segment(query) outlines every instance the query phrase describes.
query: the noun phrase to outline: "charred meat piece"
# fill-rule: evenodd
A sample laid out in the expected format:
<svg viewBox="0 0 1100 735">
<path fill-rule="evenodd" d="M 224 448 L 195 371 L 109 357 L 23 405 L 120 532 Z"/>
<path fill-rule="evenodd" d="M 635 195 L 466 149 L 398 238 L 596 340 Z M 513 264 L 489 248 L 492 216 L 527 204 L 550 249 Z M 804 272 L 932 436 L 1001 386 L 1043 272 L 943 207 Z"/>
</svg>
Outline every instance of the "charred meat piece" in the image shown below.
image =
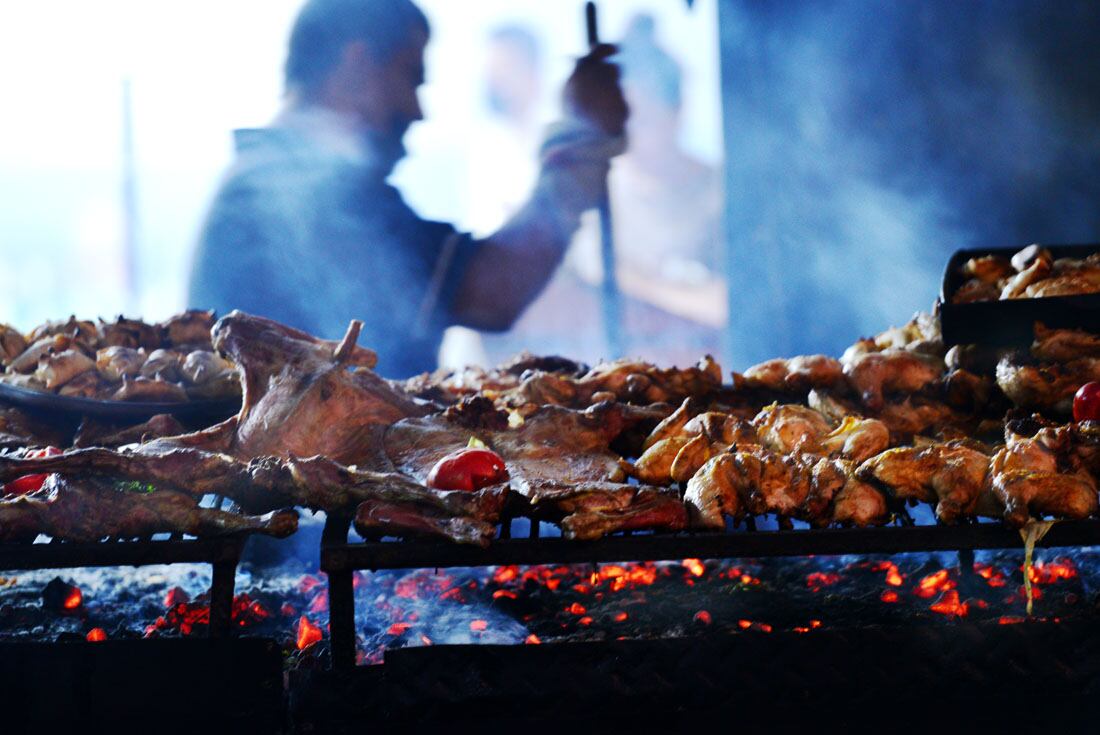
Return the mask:
<svg viewBox="0 0 1100 735">
<path fill-rule="evenodd" d="M 175 382 L 181 380 L 181 372 L 182 356 L 177 352 L 166 349 L 157 349 L 150 353 L 140 371 L 140 376 L 150 380 L 158 379 L 162 381 Z"/>
<path fill-rule="evenodd" d="M 128 319 L 120 314 L 116 321 L 109 323 L 101 321 L 98 327 L 99 337 L 98 346 L 102 348 L 121 347 L 151 351 L 158 349 L 163 341 L 163 334 L 158 328 L 139 320 Z"/>
<path fill-rule="evenodd" d="M 207 536 L 241 533 L 259 533 L 283 538 L 297 531 L 298 514 L 292 510 L 283 510 L 258 517 L 199 507 L 195 499 L 181 493 L 164 490 L 144 491 L 129 491 L 116 488 L 113 483 L 90 479 L 76 481 L 52 475 L 41 490 L 29 496 L 11 497 L 0 500 L 0 541 L 31 541 L 40 532 L 58 539 L 79 542 L 95 542 L 107 537 L 134 538 L 165 532 Z"/>
<path fill-rule="evenodd" d="M 188 400 L 188 396 L 185 390 L 177 384 L 160 379 L 151 379 L 143 377 L 131 379 L 124 379 L 122 385 L 111 396 L 111 400 L 162 403 L 184 402 Z"/>
<path fill-rule="evenodd" d="M 913 500 L 936 504 L 936 517 L 944 523 L 953 524 L 966 517 L 989 512 L 989 456 L 968 447 L 937 443 L 926 446 L 890 449 L 864 462 L 857 470 L 857 477 L 866 482 L 873 482 L 888 489 L 893 496 L 901 500 Z"/>
<path fill-rule="evenodd" d="M 565 517 L 561 523 L 563 534 L 567 539 L 592 540 L 614 532 L 633 530 L 656 529 L 675 531 L 686 527 L 688 519 L 687 511 L 677 494 L 655 489 L 641 489 L 626 508 L 616 509 L 579 511 Z"/>
<path fill-rule="evenodd" d="M 29 342 L 34 343 L 47 337 L 58 336 L 64 336 L 69 338 L 71 342 L 90 354 L 94 353 L 99 339 L 98 328 L 94 322 L 83 320 L 77 320 L 73 315 L 66 321 L 49 321 L 35 328 L 27 338 Z"/>
<path fill-rule="evenodd" d="M 996 370 L 997 384 L 1005 395 L 1018 407 L 1043 409 L 1066 415 L 1070 413 L 1073 395 L 1084 383 L 1100 379 L 1100 359 L 1090 358 L 1079 358 L 1064 364 L 1050 363 L 1035 365 L 1023 364 L 1013 357 L 1007 356 L 998 363 Z"/>
<path fill-rule="evenodd" d="M 21 354 L 9 363 L 8 368 L 10 373 L 27 374 L 32 373 L 38 368 L 40 359 L 45 356 L 67 350 L 74 344 L 71 337 L 61 334 L 44 337 L 34 342 Z"/>
<path fill-rule="evenodd" d="M 902 349 L 891 348 L 880 352 L 868 353 L 855 356 L 845 363 L 844 372 L 852 389 L 860 396 L 865 406 L 872 410 L 879 410 L 884 404 L 884 394 L 891 393 L 911 394 L 921 390 L 941 377 L 944 370 L 943 359 Z"/>
<path fill-rule="evenodd" d="M 380 499 L 370 499 L 359 504 L 354 517 L 354 525 L 358 533 L 367 538 L 384 535 L 407 536 L 438 536 L 459 543 L 487 546 L 497 531 L 494 524 L 471 517 L 450 514 L 434 506 L 413 502 L 406 503 L 392 502 Z"/>
<path fill-rule="evenodd" d="M 215 315 L 214 311 L 189 310 L 181 314 L 176 315 L 158 325 L 168 344 L 174 347 L 187 347 L 195 349 L 209 349 L 211 344 L 211 331 L 215 322 Z"/>
<path fill-rule="evenodd" d="M 47 390 L 55 391 L 83 373 L 96 370 L 96 363 L 81 351 L 74 349 L 69 349 L 59 353 L 43 355 L 35 372 L 34 377 L 43 383 Z"/>
<path fill-rule="evenodd" d="M 148 357 L 143 351 L 125 346 L 113 346 L 98 350 L 96 354 L 96 367 L 101 376 L 105 379 L 112 382 L 119 382 L 126 378 L 132 378 L 138 376 Z"/>
<path fill-rule="evenodd" d="M 28 346 L 26 340 L 20 332 L 5 324 L 0 323 L 0 364 L 6 364 L 13 360 L 25 351 Z"/>
<path fill-rule="evenodd" d="M 843 381 L 842 365 L 837 359 L 821 355 L 808 355 L 785 359 L 775 359 L 750 367 L 743 375 L 745 387 L 752 389 L 764 389 L 782 392 L 803 392 L 812 388 L 829 388 Z"/>
</svg>

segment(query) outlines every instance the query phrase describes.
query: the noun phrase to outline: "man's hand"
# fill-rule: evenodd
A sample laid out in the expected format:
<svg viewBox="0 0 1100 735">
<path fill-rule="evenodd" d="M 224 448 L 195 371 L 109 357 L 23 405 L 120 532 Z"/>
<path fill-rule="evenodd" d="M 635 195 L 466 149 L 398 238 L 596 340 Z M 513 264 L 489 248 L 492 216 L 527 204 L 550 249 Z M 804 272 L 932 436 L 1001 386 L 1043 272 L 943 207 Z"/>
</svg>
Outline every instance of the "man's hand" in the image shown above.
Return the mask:
<svg viewBox="0 0 1100 735">
<path fill-rule="evenodd" d="M 619 67 L 606 61 L 619 50 L 613 45 L 601 44 L 579 60 L 563 91 L 563 104 L 567 114 L 589 121 L 611 136 L 620 136 L 624 134 L 625 124 L 629 112 L 628 107 L 619 85 L 620 73 Z"/>
</svg>

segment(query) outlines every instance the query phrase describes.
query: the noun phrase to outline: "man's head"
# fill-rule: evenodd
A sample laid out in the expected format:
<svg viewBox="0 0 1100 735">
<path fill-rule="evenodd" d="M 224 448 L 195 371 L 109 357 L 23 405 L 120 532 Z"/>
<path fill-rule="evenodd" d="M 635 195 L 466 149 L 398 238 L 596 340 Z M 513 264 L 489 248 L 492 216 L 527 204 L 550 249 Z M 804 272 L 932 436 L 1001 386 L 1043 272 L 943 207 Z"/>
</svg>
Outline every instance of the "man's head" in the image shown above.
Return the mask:
<svg viewBox="0 0 1100 735">
<path fill-rule="evenodd" d="M 296 98 L 353 116 L 370 138 L 373 149 L 392 165 L 404 154 L 402 139 L 409 126 L 423 117 L 416 91 L 424 80 L 423 52 L 429 36 L 428 22 L 422 11 L 409 0 L 309 0 L 299 14 L 291 33 L 285 70 L 287 92 Z"/>
</svg>

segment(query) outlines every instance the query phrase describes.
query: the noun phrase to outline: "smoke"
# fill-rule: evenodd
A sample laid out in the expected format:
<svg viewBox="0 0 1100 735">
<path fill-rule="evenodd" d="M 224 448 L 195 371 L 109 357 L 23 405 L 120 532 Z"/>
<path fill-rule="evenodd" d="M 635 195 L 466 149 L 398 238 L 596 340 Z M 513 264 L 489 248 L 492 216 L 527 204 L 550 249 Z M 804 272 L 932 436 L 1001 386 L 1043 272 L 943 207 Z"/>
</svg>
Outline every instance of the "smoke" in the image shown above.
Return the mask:
<svg viewBox="0 0 1100 735">
<path fill-rule="evenodd" d="M 1100 53 L 1091 42 L 1100 29 L 1100 9 L 1085 3 L 1061 3 L 1050 7 L 1020 3 L 871 3 L 854 0 L 811 4 L 726 2 L 722 5 L 723 75 L 729 172 L 730 235 L 736 252 L 730 263 L 734 368 L 781 354 L 816 352 L 838 354 L 857 337 L 906 321 L 915 310 L 931 308 L 947 258 L 956 248 L 1096 240 L 1100 224 L 1100 184 L 1090 172 L 1100 171 L 1100 142 L 1095 129 L 1100 116 Z M 753 324 L 769 324 L 769 330 L 754 335 Z"/>
</svg>

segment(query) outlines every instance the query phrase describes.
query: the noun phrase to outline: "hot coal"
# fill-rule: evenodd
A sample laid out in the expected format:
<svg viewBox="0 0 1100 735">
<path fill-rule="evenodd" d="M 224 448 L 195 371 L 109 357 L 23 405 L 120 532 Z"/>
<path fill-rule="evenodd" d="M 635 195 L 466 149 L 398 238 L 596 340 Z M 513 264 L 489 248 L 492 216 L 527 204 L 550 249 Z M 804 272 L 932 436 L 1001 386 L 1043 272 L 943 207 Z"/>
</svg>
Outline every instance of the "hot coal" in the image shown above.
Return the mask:
<svg viewBox="0 0 1100 735">
<path fill-rule="evenodd" d="M 888 558 L 836 557 L 722 561 L 694 559 L 666 562 L 376 572 L 355 574 L 359 663 L 379 663 L 387 649 L 440 644 L 534 644 L 563 641 L 600 641 L 722 634 L 792 632 L 812 635 L 816 630 L 878 626 L 951 625 L 961 621 L 1012 624 L 1027 620 L 1021 550 L 977 553 L 973 565 L 960 571 L 956 554 L 905 554 Z M 56 641 L 205 635 L 209 620 L 209 568 L 201 565 L 175 565 L 126 569 L 29 572 L 0 580 L 0 641 L 25 640 Z M 240 568 L 232 622 L 239 635 L 275 638 L 292 667 L 324 666 L 328 650 L 328 594 L 326 578 L 295 561 L 276 568 Z M 1039 550 L 1032 574 L 1035 619 L 1054 621 L 1100 618 L 1100 557 L 1093 550 Z"/>
</svg>

